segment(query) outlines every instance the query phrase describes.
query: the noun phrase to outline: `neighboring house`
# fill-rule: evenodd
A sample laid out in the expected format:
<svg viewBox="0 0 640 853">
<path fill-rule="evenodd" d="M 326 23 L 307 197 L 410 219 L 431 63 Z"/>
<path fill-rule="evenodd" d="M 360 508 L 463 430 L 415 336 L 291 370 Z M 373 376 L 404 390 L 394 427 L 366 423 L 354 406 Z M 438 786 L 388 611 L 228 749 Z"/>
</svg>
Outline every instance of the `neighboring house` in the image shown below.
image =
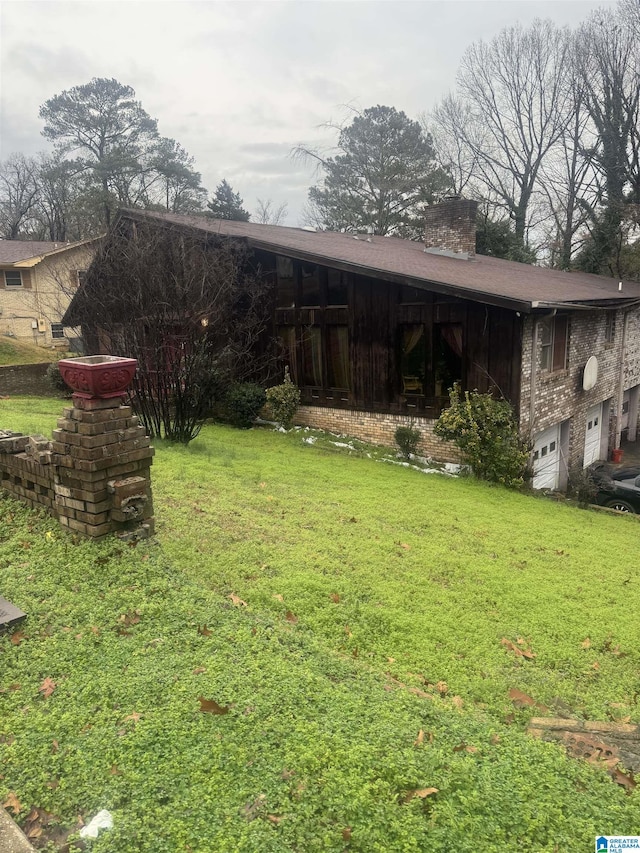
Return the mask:
<svg viewBox="0 0 640 853">
<path fill-rule="evenodd" d="M 0 239 L 0 335 L 6 335 L 44 347 L 59 347 L 64 350 L 69 350 L 79 335 L 78 330 L 64 328 L 62 318 L 84 272 L 90 264 L 95 253 L 96 240 L 73 243 L 34 241 L 17 241 Z"/>
<path fill-rule="evenodd" d="M 448 401 L 448 389 L 457 380 L 463 389 L 498 392 L 512 403 L 524 434 L 531 437 L 536 488 L 564 488 L 570 468 L 584 466 L 618 448 L 622 431 L 630 441 L 636 441 L 640 387 L 640 285 L 581 273 L 556 271 L 475 254 L 475 202 L 454 198 L 426 210 L 426 244 L 389 237 L 345 234 L 176 215 L 121 211 L 118 219 L 135 233 L 135 222 L 225 236 L 247 242 L 264 274 L 274 281 L 273 325 L 303 399 L 297 422 L 357 436 L 373 442 L 392 445 L 396 426 L 413 422 L 422 432 L 422 451 L 440 459 L 456 459 L 456 449 L 435 438 L 433 425 Z"/>
</svg>

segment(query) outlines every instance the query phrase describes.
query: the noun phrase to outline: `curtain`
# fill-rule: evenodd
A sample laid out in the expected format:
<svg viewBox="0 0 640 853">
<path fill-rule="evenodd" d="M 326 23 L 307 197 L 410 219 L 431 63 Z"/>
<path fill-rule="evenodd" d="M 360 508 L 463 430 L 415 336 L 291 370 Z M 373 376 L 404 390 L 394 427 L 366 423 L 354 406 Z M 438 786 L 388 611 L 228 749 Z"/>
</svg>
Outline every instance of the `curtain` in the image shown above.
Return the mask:
<svg viewBox="0 0 640 853">
<path fill-rule="evenodd" d="M 328 380 L 329 387 L 347 390 L 350 388 L 350 372 L 348 338 L 348 326 L 326 326 Z"/>
</svg>

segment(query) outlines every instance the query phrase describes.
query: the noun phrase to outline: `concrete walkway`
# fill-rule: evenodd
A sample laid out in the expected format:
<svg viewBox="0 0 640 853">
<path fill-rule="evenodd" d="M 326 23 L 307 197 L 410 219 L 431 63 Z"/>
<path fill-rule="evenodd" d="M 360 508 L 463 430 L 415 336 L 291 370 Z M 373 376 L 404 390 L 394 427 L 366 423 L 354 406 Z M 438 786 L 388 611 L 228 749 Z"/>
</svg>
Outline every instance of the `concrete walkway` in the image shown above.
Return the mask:
<svg viewBox="0 0 640 853">
<path fill-rule="evenodd" d="M 5 809 L 0 806 L 0 853 L 34 853 L 34 848 L 11 818 Z"/>
</svg>

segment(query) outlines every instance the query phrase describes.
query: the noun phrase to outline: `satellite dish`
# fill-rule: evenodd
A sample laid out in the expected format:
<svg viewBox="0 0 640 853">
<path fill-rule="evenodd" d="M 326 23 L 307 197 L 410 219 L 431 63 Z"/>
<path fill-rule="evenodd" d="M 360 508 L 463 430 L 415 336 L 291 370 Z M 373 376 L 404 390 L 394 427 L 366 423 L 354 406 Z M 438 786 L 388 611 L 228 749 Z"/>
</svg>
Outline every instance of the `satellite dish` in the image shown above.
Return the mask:
<svg viewBox="0 0 640 853">
<path fill-rule="evenodd" d="M 587 361 L 584 368 L 583 377 L 583 389 L 586 391 L 593 389 L 597 383 L 598 375 L 598 362 L 596 356 L 591 356 Z"/>
</svg>

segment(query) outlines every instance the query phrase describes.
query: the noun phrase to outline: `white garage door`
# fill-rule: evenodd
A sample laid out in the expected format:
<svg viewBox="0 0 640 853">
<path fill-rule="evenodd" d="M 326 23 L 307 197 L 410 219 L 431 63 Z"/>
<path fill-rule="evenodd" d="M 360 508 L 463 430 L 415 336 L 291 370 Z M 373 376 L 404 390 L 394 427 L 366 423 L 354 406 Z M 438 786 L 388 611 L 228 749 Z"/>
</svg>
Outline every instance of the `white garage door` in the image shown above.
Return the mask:
<svg viewBox="0 0 640 853">
<path fill-rule="evenodd" d="M 551 427 L 540 433 L 534 438 L 533 459 L 533 489 L 556 489 L 558 485 L 560 466 L 560 424 Z"/>
<path fill-rule="evenodd" d="M 586 417 L 586 424 L 584 454 L 584 468 L 596 461 L 600 458 L 600 454 L 602 430 L 602 402 L 588 409 Z"/>
</svg>

